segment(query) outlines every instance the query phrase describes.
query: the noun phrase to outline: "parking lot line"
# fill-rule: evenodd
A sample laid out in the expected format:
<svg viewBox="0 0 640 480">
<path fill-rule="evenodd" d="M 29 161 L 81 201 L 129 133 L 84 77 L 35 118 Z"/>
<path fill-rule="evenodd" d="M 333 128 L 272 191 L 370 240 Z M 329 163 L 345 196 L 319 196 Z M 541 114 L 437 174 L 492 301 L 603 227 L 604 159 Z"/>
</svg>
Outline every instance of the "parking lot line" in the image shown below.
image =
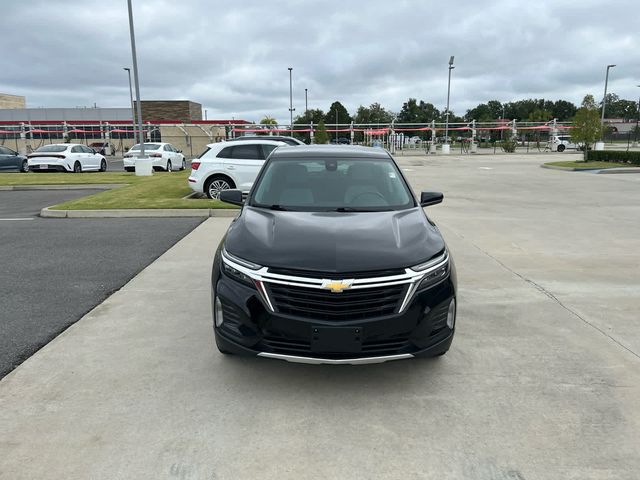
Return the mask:
<svg viewBox="0 0 640 480">
<path fill-rule="evenodd" d="M 33 216 L 29 218 L 27 217 L 23 218 L 0 218 L 0 221 L 21 221 L 30 220 L 34 220 Z"/>
</svg>

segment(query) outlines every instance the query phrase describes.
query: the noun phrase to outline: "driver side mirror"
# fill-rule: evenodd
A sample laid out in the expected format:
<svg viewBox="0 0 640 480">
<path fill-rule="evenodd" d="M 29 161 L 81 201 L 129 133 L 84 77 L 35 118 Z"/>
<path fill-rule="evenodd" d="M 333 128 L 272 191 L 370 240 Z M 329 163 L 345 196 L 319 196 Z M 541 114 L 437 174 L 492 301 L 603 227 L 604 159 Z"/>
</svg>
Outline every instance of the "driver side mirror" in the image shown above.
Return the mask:
<svg viewBox="0 0 640 480">
<path fill-rule="evenodd" d="M 443 193 L 439 192 L 429 192 L 423 191 L 422 193 L 421 191 L 420 204 L 423 208 L 424 207 L 438 204 L 442 202 L 444 197 Z"/>
<path fill-rule="evenodd" d="M 220 196 L 219 198 L 221 201 L 235 205 L 242 206 L 244 203 L 242 196 L 242 191 L 237 189 L 232 189 L 228 190 L 224 190 L 220 192 Z"/>
</svg>

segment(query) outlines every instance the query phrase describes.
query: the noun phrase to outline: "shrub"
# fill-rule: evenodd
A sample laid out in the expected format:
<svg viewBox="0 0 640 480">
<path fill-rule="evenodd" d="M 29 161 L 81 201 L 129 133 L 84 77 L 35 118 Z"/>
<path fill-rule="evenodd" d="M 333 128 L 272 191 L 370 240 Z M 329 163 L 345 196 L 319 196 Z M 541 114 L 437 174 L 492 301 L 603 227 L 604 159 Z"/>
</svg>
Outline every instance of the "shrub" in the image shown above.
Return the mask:
<svg viewBox="0 0 640 480">
<path fill-rule="evenodd" d="M 623 163 L 627 163 L 640 166 L 640 151 L 625 151 L 603 150 L 589 150 L 587 154 L 587 160 L 590 161 L 616 162 Z"/>
</svg>

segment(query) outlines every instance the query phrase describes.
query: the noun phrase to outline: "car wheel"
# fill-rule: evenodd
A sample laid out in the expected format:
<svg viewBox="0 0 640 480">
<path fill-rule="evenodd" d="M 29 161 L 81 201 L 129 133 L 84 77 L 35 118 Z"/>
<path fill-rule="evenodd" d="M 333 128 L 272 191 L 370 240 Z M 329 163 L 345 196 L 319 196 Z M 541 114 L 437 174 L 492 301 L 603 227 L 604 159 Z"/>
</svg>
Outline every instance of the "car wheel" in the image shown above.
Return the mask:
<svg viewBox="0 0 640 480">
<path fill-rule="evenodd" d="M 81 173 L 82 171 L 82 167 L 80 163 L 81 162 L 76 161 L 74 164 L 73 171 L 75 173 Z"/>
<path fill-rule="evenodd" d="M 25 173 L 29 172 L 28 160 L 24 160 L 22 163 L 20 171 L 23 173 Z"/>
<path fill-rule="evenodd" d="M 105 159 L 102 159 L 100 165 L 100 172 L 105 172 L 107 169 L 107 163 Z"/>
<path fill-rule="evenodd" d="M 205 192 L 208 198 L 213 199 L 219 199 L 220 193 L 221 191 L 235 188 L 235 186 L 231 180 L 227 177 L 219 176 L 215 176 L 208 180 L 205 186 Z"/>
<path fill-rule="evenodd" d="M 186 159 L 183 159 L 182 161 L 182 165 L 181 170 L 185 170 L 186 168 Z"/>
<path fill-rule="evenodd" d="M 565 149 L 566 148 L 565 145 L 561 145 L 563 144 L 559 145 L 558 144 L 557 151 L 559 152 L 563 152 Z"/>
<path fill-rule="evenodd" d="M 167 172 L 171 172 L 172 170 L 172 164 L 170 160 L 168 160 L 166 166 L 166 170 Z"/>
<path fill-rule="evenodd" d="M 130 167 L 126 167 L 123 169 L 127 172 L 133 172 L 134 170 L 134 168 Z"/>
</svg>

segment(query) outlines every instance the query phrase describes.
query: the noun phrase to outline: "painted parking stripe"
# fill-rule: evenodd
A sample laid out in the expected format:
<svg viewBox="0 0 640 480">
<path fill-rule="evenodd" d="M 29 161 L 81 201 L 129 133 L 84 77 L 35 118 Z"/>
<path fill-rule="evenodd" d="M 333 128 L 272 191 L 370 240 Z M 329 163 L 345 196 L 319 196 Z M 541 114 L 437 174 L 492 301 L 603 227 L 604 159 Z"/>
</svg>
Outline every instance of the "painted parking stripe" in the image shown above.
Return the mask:
<svg viewBox="0 0 640 480">
<path fill-rule="evenodd" d="M 34 220 L 33 216 L 28 218 L 0 218 L 0 221 L 21 221 Z"/>
</svg>

